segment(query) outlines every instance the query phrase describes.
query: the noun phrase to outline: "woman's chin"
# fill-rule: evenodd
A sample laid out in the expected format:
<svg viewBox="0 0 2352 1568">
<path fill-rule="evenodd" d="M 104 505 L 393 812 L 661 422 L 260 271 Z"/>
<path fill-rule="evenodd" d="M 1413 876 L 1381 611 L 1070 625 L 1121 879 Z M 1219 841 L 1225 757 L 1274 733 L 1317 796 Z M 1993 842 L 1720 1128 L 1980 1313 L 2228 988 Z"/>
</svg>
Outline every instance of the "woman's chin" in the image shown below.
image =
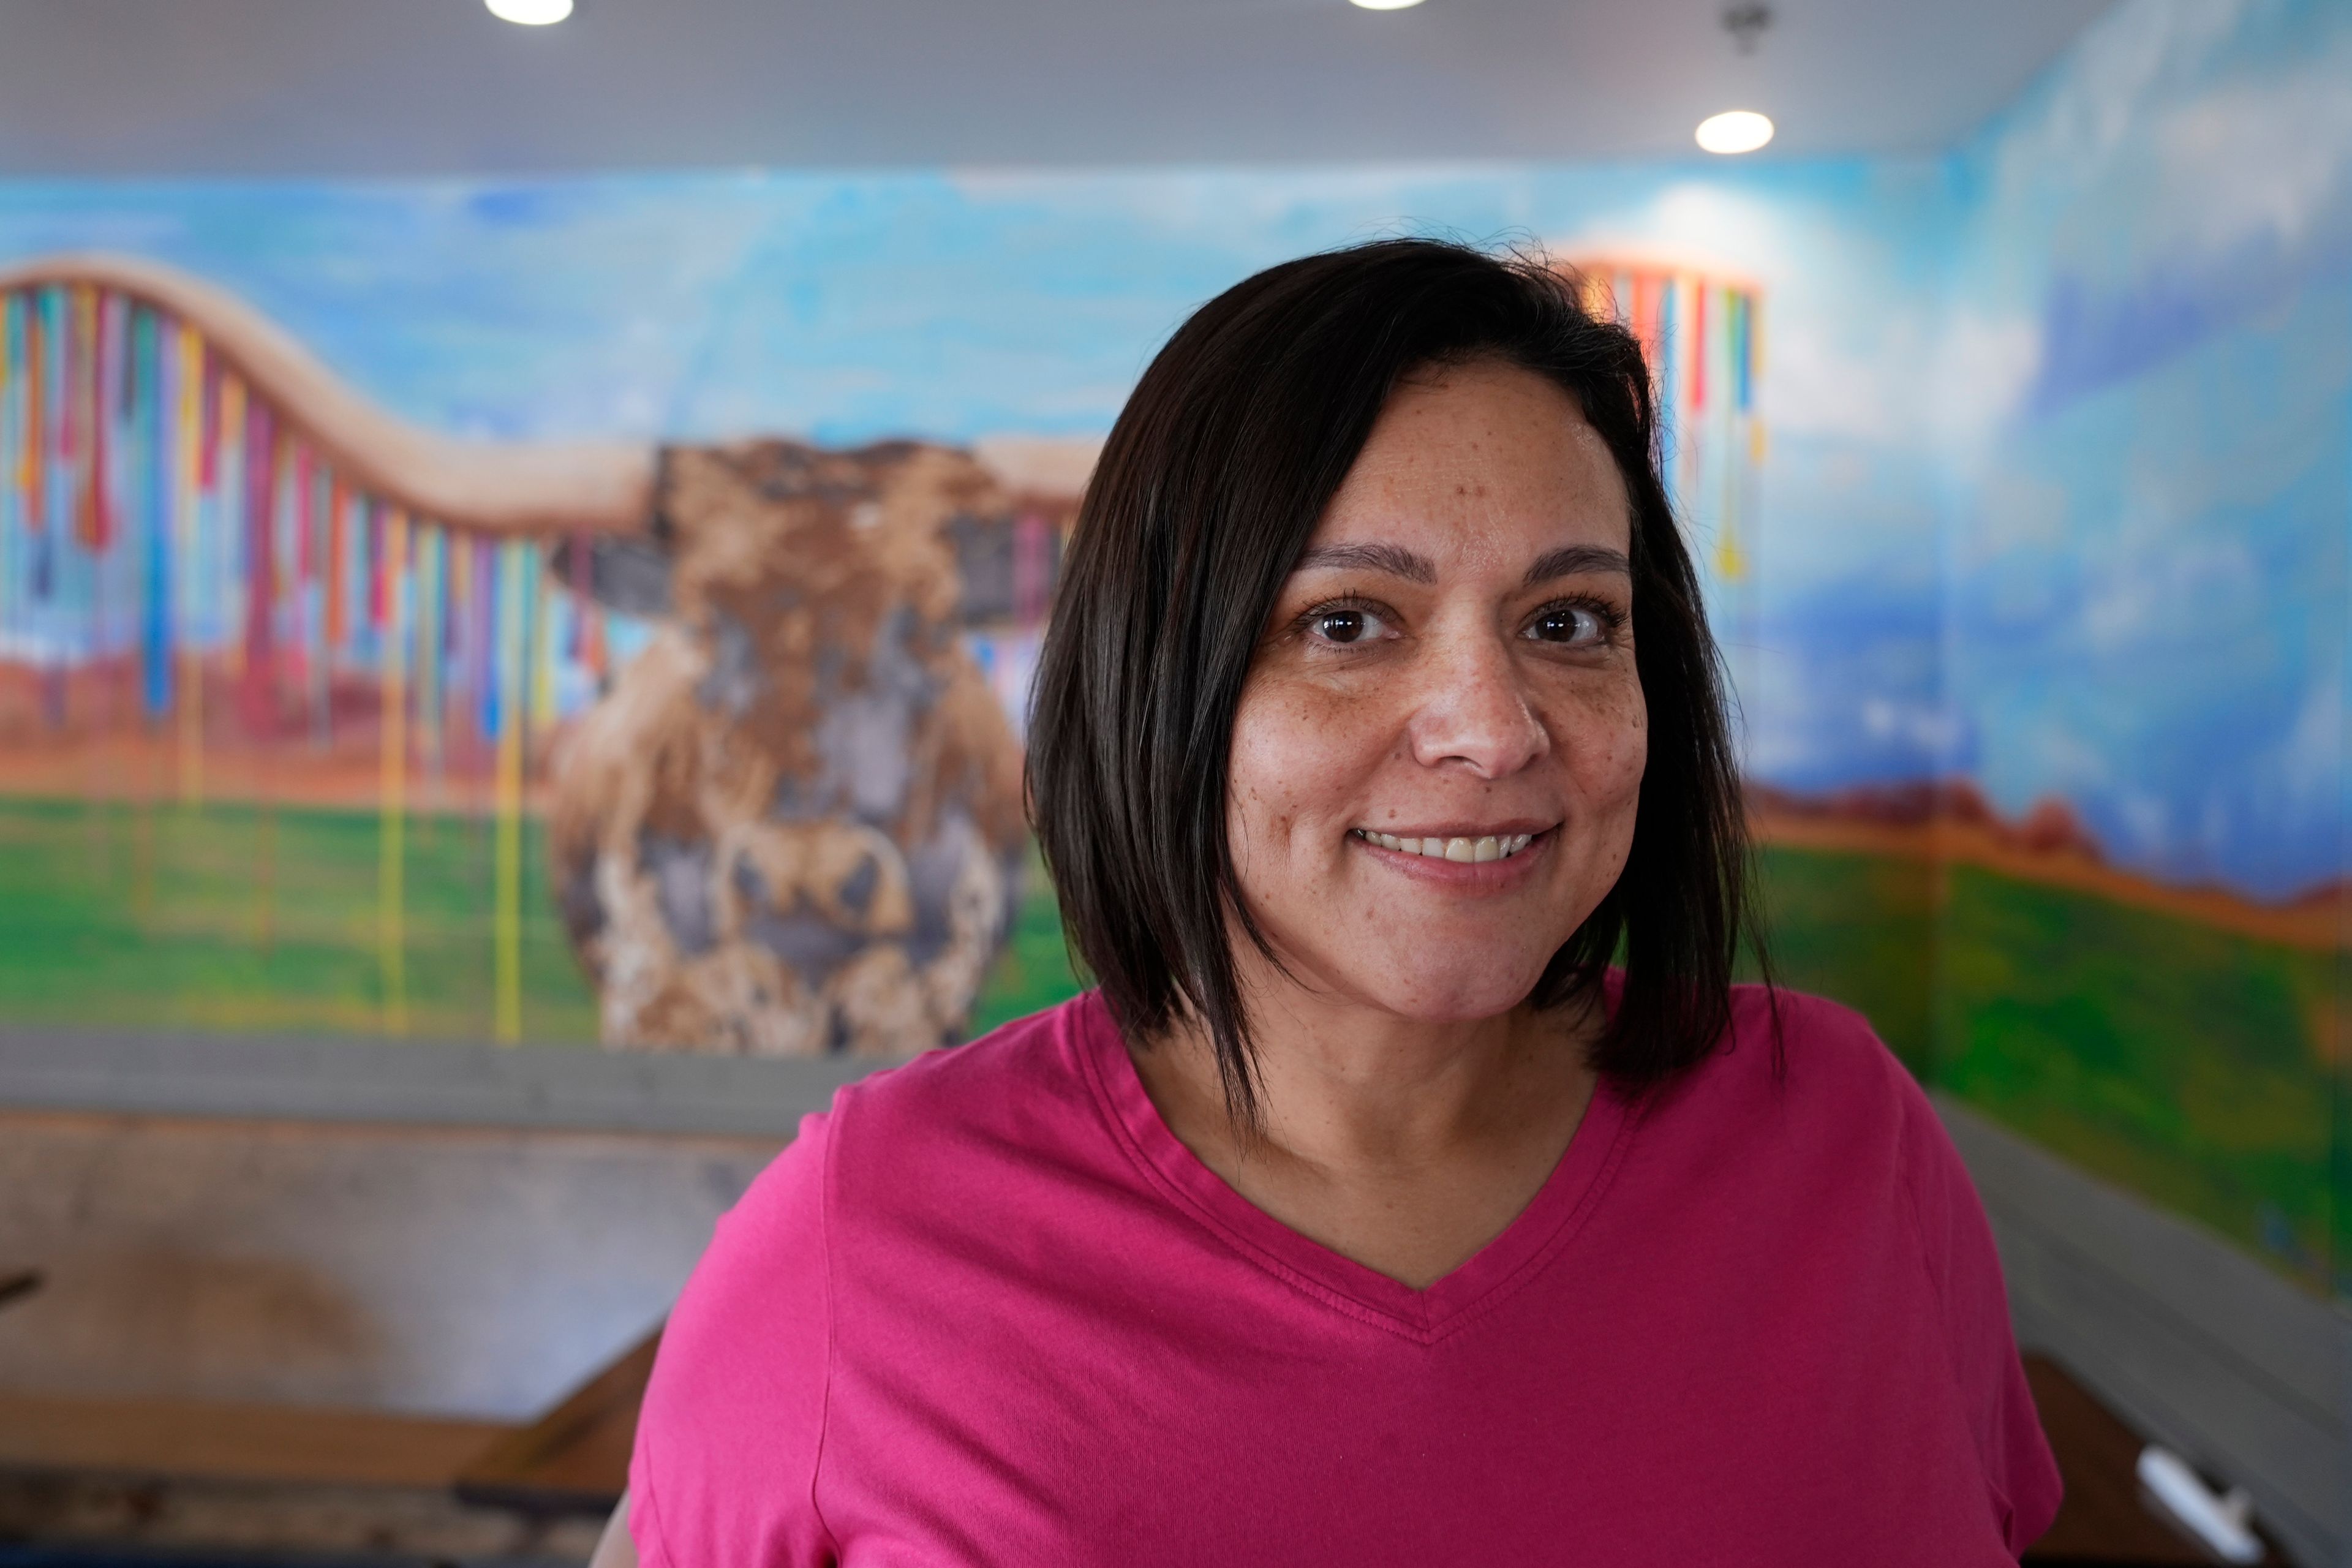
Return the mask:
<svg viewBox="0 0 2352 1568">
<path fill-rule="evenodd" d="M 1431 1024 L 1473 1023 L 1509 1013 L 1525 1003 L 1542 975 L 1543 963 L 1527 967 L 1524 973 L 1512 973 L 1498 976 L 1491 961 L 1472 972 L 1452 971 L 1409 973 L 1391 972 L 1360 992 L 1369 1003 L 1402 1018 Z"/>
</svg>

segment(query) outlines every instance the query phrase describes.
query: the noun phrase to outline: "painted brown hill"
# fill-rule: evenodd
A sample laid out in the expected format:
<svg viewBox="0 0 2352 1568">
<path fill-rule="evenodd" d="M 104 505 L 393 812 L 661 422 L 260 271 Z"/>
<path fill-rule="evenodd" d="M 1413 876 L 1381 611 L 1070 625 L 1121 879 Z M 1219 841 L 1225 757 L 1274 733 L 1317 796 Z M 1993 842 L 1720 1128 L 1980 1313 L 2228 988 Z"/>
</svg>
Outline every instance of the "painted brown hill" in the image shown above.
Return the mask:
<svg viewBox="0 0 2352 1568">
<path fill-rule="evenodd" d="M 2323 880 L 2283 900 L 2254 900 L 2223 886 L 2170 884 L 2115 866 L 2074 808 L 2061 798 L 2044 797 L 2020 817 L 2004 817 L 1969 780 L 1944 780 L 1857 787 L 1818 795 L 1801 795 L 1751 781 L 1746 791 L 1750 821 L 1759 841 L 1796 847 L 1876 854 L 1923 861 L 1934 867 L 1967 864 L 2017 879 L 2063 888 L 2263 940 L 2326 951 L 2346 944 L 2347 887 L 2338 879 Z"/>
</svg>

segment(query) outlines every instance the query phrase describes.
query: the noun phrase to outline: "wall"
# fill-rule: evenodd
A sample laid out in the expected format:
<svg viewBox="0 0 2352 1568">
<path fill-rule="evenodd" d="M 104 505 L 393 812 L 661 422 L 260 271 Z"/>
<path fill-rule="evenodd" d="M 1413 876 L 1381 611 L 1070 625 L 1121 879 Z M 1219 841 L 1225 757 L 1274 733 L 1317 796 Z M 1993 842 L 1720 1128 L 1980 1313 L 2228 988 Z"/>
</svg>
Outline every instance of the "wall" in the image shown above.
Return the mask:
<svg viewBox="0 0 2352 1568">
<path fill-rule="evenodd" d="M 1951 489 L 1941 543 L 1947 810 L 1940 826 L 1931 1072 L 1996 1220 L 2021 1333 L 2053 1350 L 2136 1424 L 2253 1493 L 2260 1514 L 2302 1562 L 2338 1562 L 2352 1537 L 2344 1322 L 2323 1304 L 2348 1292 L 2344 1091 L 2346 535 L 2352 514 L 2352 12 L 2294 0 L 2192 0 L 2121 5 L 1952 162 L 1963 217 L 1948 286 L 1942 374 L 1972 391 L 1940 424 Z"/>
<path fill-rule="evenodd" d="M 1189 308 L 1248 270 L 1307 248 L 1408 228 L 1544 242 L 1568 257 L 1633 258 L 1753 294 L 1754 417 L 1723 468 L 1680 474 L 1747 721 L 1787 974 L 1862 1004 L 1914 1068 L 2082 1163 L 2191 1214 L 2321 1289 L 2332 1276 L 2328 1109 L 2340 862 L 2347 316 L 2343 18 L 2324 5 L 2167 2 L 2120 7 L 1972 144 L 1942 160 L 1806 164 L 881 175 L 747 174 L 511 183 L 0 185 L 0 258 L 94 249 L 171 263 L 250 303 L 370 402 L 425 429 L 510 443 L 560 437 L 684 452 L 756 436 L 846 447 L 894 437 L 999 456 L 1066 495 L 1143 361 Z M 42 770 L 47 717 L 28 699 L 12 717 L 9 889 L 0 1009 L 21 1022 L 489 1037 L 509 992 L 520 1036 L 633 1040 L 581 967 L 537 772 L 518 800 L 508 969 L 485 963 L 499 855 L 487 756 L 411 784 L 396 855 L 374 808 L 380 732 L 356 727 L 357 798 L 239 797 L 226 763 L 193 813 L 163 761 L 152 784 L 99 764 Z M 1069 985 L 1034 877 L 971 1013 L 982 1025 Z M 24 505 L 0 523 L 0 674 L 51 675 Z M 556 668 L 527 746 L 535 771 L 651 637 L 646 615 L 603 614 L 611 669 Z M 1031 624 L 966 636 L 1014 723 Z M 564 646 L 598 605 L 567 600 L 560 536 L 525 574 L 549 599 L 540 637 Z M 382 877 L 396 859 L 415 913 L 387 939 Z M 388 943 L 420 999 L 394 1008 Z"/>
<path fill-rule="evenodd" d="M 1057 521 L 1141 363 L 1190 308 L 1253 268 L 1314 247 L 1407 228 L 1541 244 L 1589 262 L 1653 339 L 1679 416 L 1673 477 L 1707 569 L 1762 777 L 1801 791 L 1923 776 L 1933 713 L 1935 457 L 1907 365 L 1928 344 L 1953 206 L 1943 170 L 1927 163 L 1711 168 L 1195 172 L 1070 175 L 689 175 L 509 184 L 16 185 L 0 188 L 0 258 L 91 251 L 178 268 L 180 284 L 121 268 L 16 294 L 1 440 L 25 472 L 0 491 L 0 710 L 14 942 L 0 943 L 0 1010 L 27 1023 L 517 1038 L 758 1051 L 916 1048 L 1066 991 L 1048 893 L 1018 865 L 1013 742 L 967 702 L 976 668 L 1015 731 Z M 1807 976 L 1874 1004 L 1898 1048 L 1923 1062 L 1924 902 L 1891 928 L 1877 907 L 1849 920 L 1832 862 L 1790 939 Z M 560 437 L 591 516 L 541 504 L 530 527 L 419 469 L 462 467 L 452 435 L 511 458 Z M 909 756 L 981 758 L 959 825 L 914 825 Z M 397 443 L 312 417 L 344 393 L 415 427 Z M 916 613 L 962 647 L 922 664 L 873 640 Z M 266 346 L 278 331 L 323 363 L 281 386 Z M 760 783 L 705 776 L 703 758 L 750 750 Z M 857 522 L 872 510 L 911 542 L 877 555 Z M 804 652 L 824 638 L 852 661 L 838 690 Z M 881 584 L 840 627 L 848 568 Z M 190 293 L 186 278 L 225 291 L 250 321 Z M 943 740 L 906 727 L 940 711 L 961 713 Z"/>
<path fill-rule="evenodd" d="M 2346 533 L 2352 505 L 2352 25 L 2341 5 L 2206 2 L 2124 6 L 2094 27 L 2070 58 L 1956 160 L 1968 216 L 1950 285 L 1945 374 L 1979 388 L 1944 427 L 1954 472 L 1944 580 L 1948 769 L 2012 821 L 2039 809 L 2054 875 L 2030 888 L 1986 853 L 1956 859 L 1940 916 L 1935 1074 L 1943 1086 L 2079 1163 L 2222 1231 L 2315 1290 L 2345 1291 L 2346 1194 L 2332 1189 L 2345 862 Z"/>
</svg>

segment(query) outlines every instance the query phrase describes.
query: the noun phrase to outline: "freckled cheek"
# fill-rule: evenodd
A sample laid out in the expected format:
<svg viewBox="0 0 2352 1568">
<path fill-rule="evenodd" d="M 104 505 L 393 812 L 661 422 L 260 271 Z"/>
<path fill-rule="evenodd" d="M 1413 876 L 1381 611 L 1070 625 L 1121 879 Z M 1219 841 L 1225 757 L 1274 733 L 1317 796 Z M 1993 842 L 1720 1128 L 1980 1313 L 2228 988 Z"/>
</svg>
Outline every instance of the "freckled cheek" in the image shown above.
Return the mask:
<svg viewBox="0 0 2352 1568">
<path fill-rule="evenodd" d="M 1570 773 L 1579 792 L 1594 806 L 1631 806 L 1636 799 L 1647 760 L 1647 711 L 1638 683 L 1580 693 L 1576 700 L 1563 705 L 1554 721 L 1554 733 L 1560 738 Z"/>
<path fill-rule="evenodd" d="M 1320 692 L 1273 691 L 1245 694 L 1234 725 L 1229 790 L 1229 830 L 1237 841 L 1275 846 L 1301 834 L 1319 842 L 1363 792 L 1362 786 L 1385 752 L 1362 702 L 1350 703 Z"/>
</svg>

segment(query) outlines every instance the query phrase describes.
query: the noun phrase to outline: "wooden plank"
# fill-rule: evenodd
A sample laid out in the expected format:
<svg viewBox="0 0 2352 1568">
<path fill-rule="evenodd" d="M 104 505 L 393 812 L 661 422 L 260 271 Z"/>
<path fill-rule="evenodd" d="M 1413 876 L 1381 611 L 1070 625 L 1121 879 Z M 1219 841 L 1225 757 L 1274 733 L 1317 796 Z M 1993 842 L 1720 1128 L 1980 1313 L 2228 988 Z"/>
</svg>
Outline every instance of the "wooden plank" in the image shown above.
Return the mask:
<svg viewBox="0 0 2352 1568">
<path fill-rule="evenodd" d="M 657 1329 L 537 1421 L 502 1435 L 461 1470 L 455 1485 L 458 1497 L 470 1503 L 548 1514 L 609 1512 L 625 1489 L 638 1412 L 661 1337 Z"/>
<path fill-rule="evenodd" d="M 0 1467 L 190 1479 L 432 1487 L 448 1486 L 469 1458 L 509 1429 L 496 1424 L 297 1406 L 0 1393 Z"/>
<path fill-rule="evenodd" d="M 0 1560 L 16 1568 L 409 1568 L 464 1564 L 476 1568 L 572 1568 L 589 1562 L 600 1531 L 591 1520 L 545 1519 L 465 1505 L 443 1483 L 426 1487 L 166 1477 L 0 1467 Z"/>
<path fill-rule="evenodd" d="M 2029 1355 L 2024 1363 L 2035 1404 L 2063 1477 L 2066 1497 L 2050 1531 L 2025 1554 L 2027 1562 L 2131 1564 L 2146 1568 L 2190 1568 L 2211 1561 L 2198 1546 L 2152 1513 L 2142 1501 L 2135 1468 L 2143 1441 L 2051 1360 Z"/>
<path fill-rule="evenodd" d="M 2059 1516 L 2045 1535 L 2026 1552 L 2024 1561 L 2040 1568 L 2184 1568 L 2212 1563 L 2218 1560 L 2163 1510 L 2138 1481 L 2136 1464 L 2146 1442 L 2053 1361 L 2031 1354 L 2023 1360 L 2038 1412 L 2061 1470 L 2066 1491 Z M 2275 1543 L 2265 1538 L 2269 1563 L 2284 1561 Z"/>
</svg>

